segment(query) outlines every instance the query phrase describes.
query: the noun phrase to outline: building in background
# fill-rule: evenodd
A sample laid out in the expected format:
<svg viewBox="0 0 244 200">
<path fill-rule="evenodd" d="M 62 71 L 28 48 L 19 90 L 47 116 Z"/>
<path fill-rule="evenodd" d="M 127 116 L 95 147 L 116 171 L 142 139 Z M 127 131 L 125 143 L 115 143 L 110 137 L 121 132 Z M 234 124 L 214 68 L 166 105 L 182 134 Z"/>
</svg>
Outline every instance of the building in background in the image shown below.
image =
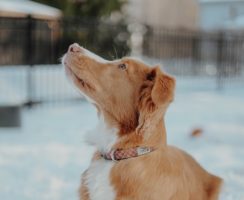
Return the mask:
<svg viewBox="0 0 244 200">
<path fill-rule="evenodd" d="M 155 27 L 173 28 L 200 29 L 206 30 L 229 29 L 244 29 L 244 0 L 149 0 L 129 0 L 127 11 L 130 20 L 134 20 L 147 25 Z"/>
<path fill-rule="evenodd" d="M 200 23 L 200 28 L 205 30 L 232 29 L 244 29 L 244 0 L 199 0 L 199 7 L 200 11 L 199 14 L 200 18 L 199 25 Z"/>
<path fill-rule="evenodd" d="M 180 28 L 195 29 L 198 27 L 199 15 L 198 3 L 197 0 L 149 0 L 151 1 L 145 0 L 129 0 L 127 11 L 130 19 L 135 20 L 143 24 L 156 27 L 175 28 Z"/>
<path fill-rule="evenodd" d="M 128 16 L 128 20 L 132 25 L 130 26 L 131 36 L 131 50 L 133 55 L 138 56 L 142 54 L 146 47 L 151 52 L 151 50 L 155 45 L 159 41 L 152 41 L 148 38 L 158 38 L 162 34 L 155 30 L 163 29 L 174 30 L 194 30 L 198 29 L 199 15 L 199 11 L 198 4 L 197 0 L 134 0 L 129 0 L 127 6 L 125 10 Z M 146 35 L 148 41 L 145 48 L 145 41 L 143 44 L 143 39 Z M 191 49 L 187 47 L 188 50 L 184 50 L 185 52 Z M 161 52 L 156 52 L 157 55 Z M 166 46 L 172 46 L 171 44 Z"/>
<path fill-rule="evenodd" d="M 0 17 L 26 17 L 30 15 L 34 18 L 37 19 L 46 19 L 51 20 L 58 19 L 62 16 L 62 12 L 58 9 L 42 4 L 38 3 L 28 0 L 1 0 L 0 3 Z"/>
</svg>

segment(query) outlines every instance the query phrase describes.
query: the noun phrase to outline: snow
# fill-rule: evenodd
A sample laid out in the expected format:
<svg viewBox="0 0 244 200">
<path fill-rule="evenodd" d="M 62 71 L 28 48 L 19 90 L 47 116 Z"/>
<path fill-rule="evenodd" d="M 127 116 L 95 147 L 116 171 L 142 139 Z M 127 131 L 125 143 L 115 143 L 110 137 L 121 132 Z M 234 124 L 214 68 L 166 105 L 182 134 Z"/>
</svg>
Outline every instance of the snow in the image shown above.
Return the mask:
<svg viewBox="0 0 244 200">
<path fill-rule="evenodd" d="M 30 15 L 34 17 L 35 18 L 43 18 L 45 19 L 50 18 L 54 18 L 56 19 L 61 17 L 62 16 L 62 12 L 58 9 L 53 7 L 42 4 L 28 0 L 1 0 L 0 3 L 0 16 L 26 16 Z"/>
<path fill-rule="evenodd" d="M 95 126 L 97 122 L 96 111 L 91 105 L 84 101 L 78 103 L 74 103 L 69 105 L 39 106 L 33 109 L 24 109 L 22 113 L 23 120 L 22 127 L 18 129 L 4 128 L 0 128 L 0 199 L 9 200 L 73 200 L 78 199 L 78 189 L 80 181 L 80 175 L 87 167 L 91 158 L 93 148 L 84 143 L 84 134 Z M 216 90 L 214 79 L 212 79 L 182 77 L 177 79 L 177 88 L 175 100 L 170 107 L 166 116 L 166 123 L 168 138 L 168 143 L 184 149 L 196 158 L 207 170 L 224 178 L 225 184 L 221 196 L 221 200 L 237 200 L 244 199 L 244 150 L 243 146 L 244 138 L 244 82 L 239 82 L 230 84 L 223 90 Z M 196 138 L 190 138 L 190 132 L 195 128 L 203 128 L 203 136 Z"/>
</svg>

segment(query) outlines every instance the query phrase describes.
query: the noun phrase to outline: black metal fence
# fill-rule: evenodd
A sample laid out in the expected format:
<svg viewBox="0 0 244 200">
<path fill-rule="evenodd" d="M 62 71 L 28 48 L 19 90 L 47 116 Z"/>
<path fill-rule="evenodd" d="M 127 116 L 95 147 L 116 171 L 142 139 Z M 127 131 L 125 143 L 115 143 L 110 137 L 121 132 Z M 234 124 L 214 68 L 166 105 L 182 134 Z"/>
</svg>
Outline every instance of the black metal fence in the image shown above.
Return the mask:
<svg viewBox="0 0 244 200">
<path fill-rule="evenodd" d="M 26 105 L 30 105 L 43 102 L 53 102 L 68 101 L 78 99 L 79 95 L 73 91 L 67 83 L 60 65 L 58 65 L 60 57 L 64 54 L 71 43 L 77 42 L 94 52 L 106 58 L 111 59 L 128 55 L 130 51 L 130 38 L 132 33 L 128 30 L 127 25 L 123 23 L 114 23 L 107 21 L 95 21 L 93 20 L 72 18 L 59 20 L 37 20 L 29 17 L 27 18 L 0 18 L 0 78 L 1 82 L 0 89 L 1 94 L 5 94 L 0 102 L 19 101 Z M 228 31 L 210 32 L 182 30 L 170 30 L 163 28 L 157 28 L 147 27 L 146 32 L 143 36 L 142 53 L 144 59 L 151 60 L 155 63 L 162 62 L 169 72 L 181 76 L 185 75 L 198 76 L 209 76 L 216 78 L 218 88 L 220 88 L 233 77 L 240 77 L 243 72 L 244 64 L 244 59 L 242 55 L 244 51 L 244 32 L 239 31 L 233 32 Z"/>
<path fill-rule="evenodd" d="M 244 69 L 244 59 L 243 55 L 244 49 L 244 31 L 224 31 L 208 32 L 200 31 L 178 30 L 169 30 L 165 29 L 149 28 L 144 38 L 143 54 L 149 57 L 161 60 L 169 71 L 174 74 L 181 75 L 206 76 L 211 76 L 215 77 L 219 88 L 223 87 L 224 82 L 228 82 L 230 77 L 231 78 L 241 77 Z"/>
<path fill-rule="evenodd" d="M 115 24 L 111 22 L 74 18 L 67 18 L 60 20 L 40 20 L 34 19 L 30 16 L 26 18 L 6 18 L 0 17 L 0 65 L 22 65 L 45 64 L 55 64 L 59 63 L 59 59 L 66 51 L 69 45 L 74 42 L 77 42 L 97 53 L 107 58 L 113 58 L 115 51 L 116 51 L 117 56 L 121 56 L 125 55 L 129 52 L 129 48 L 126 42 L 127 42 L 130 33 L 127 31 L 126 26 L 123 22 Z"/>
<path fill-rule="evenodd" d="M 30 17 L 26 18 L 0 18 L 0 52 L 1 56 L 0 63 L 2 65 L 22 65 L 45 64 L 51 64 L 57 55 L 55 51 L 57 50 L 56 46 L 58 42 L 58 38 L 55 38 L 55 33 L 58 32 L 51 27 L 58 22 L 54 21 L 48 21 L 36 20 Z"/>
</svg>

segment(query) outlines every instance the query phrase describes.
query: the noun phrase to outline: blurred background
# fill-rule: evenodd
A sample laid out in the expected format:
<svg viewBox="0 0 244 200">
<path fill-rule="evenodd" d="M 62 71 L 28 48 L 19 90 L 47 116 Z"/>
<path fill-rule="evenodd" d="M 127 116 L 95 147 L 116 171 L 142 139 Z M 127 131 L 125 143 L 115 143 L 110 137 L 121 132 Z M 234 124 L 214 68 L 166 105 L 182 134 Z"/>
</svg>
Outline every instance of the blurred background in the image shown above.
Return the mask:
<svg viewBox="0 0 244 200">
<path fill-rule="evenodd" d="M 161 68 L 177 78 L 176 96 L 166 115 L 166 124 L 169 143 L 184 149 L 194 156 L 206 169 L 224 178 L 225 184 L 220 200 L 239 200 L 244 199 L 244 27 L 244 0 L 103 0 L 0 0 L 0 199 L 9 200 L 56 200 L 77 199 L 81 173 L 87 168 L 94 148 L 84 143 L 83 135 L 95 126 L 97 119 L 96 112 L 71 85 L 66 79 L 63 68 L 60 64 L 60 59 L 70 44 L 75 42 L 105 58 L 111 60 L 125 56 L 135 56 L 152 65 L 160 64 Z"/>
</svg>

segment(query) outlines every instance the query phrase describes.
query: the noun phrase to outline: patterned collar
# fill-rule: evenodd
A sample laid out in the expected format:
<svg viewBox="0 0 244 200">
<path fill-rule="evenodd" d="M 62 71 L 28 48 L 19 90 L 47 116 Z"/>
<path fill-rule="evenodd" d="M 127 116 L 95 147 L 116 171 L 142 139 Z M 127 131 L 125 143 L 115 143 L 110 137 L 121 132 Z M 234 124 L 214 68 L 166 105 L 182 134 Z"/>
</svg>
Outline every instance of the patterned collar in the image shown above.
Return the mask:
<svg viewBox="0 0 244 200">
<path fill-rule="evenodd" d="M 132 147 L 134 148 L 122 149 L 114 149 L 106 153 L 101 153 L 101 156 L 106 160 L 118 161 L 130 158 L 138 157 L 152 152 L 156 149 L 152 147 Z"/>
</svg>

